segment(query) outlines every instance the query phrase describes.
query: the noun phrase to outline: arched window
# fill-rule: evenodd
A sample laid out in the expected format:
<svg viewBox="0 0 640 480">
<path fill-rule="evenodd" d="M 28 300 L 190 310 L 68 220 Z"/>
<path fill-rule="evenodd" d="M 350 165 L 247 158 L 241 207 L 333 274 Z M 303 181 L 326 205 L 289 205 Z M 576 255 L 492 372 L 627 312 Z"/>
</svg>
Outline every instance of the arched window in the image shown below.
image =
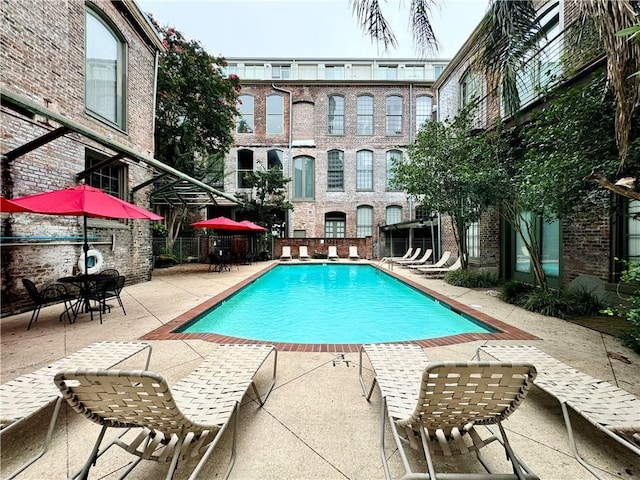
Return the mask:
<svg viewBox="0 0 640 480">
<path fill-rule="evenodd" d="M 96 12 L 87 7 L 85 17 L 86 21 L 85 44 L 85 106 L 88 111 L 107 121 L 112 123 L 123 129 L 125 128 L 125 107 L 126 101 L 125 83 L 126 61 L 125 57 L 126 45 L 122 37 Z"/>
<path fill-rule="evenodd" d="M 386 100 L 386 135 L 393 136 L 402 135 L 402 116 L 403 112 L 402 97 L 398 96 L 389 96 Z"/>
<path fill-rule="evenodd" d="M 254 154 L 252 150 L 244 149 L 239 149 L 237 152 L 237 188 L 251 188 L 247 181 L 249 174 L 253 172 L 254 164 Z"/>
<path fill-rule="evenodd" d="M 385 221 L 386 225 L 391 225 L 399 223 L 402 221 L 402 207 L 398 206 L 388 206 L 386 209 Z"/>
<path fill-rule="evenodd" d="M 344 98 L 341 96 L 333 95 L 328 97 L 328 134 L 339 135 L 344 134 Z"/>
<path fill-rule="evenodd" d="M 432 120 L 433 103 L 432 98 L 433 97 L 426 95 L 416 97 L 416 129 L 419 130 L 423 125 L 425 123 Z"/>
<path fill-rule="evenodd" d="M 373 232 L 373 207 L 369 206 L 358 206 L 356 214 L 356 236 L 359 238 L 363 238 L 368 236 L 372 236 Z"/>
<path fill-rule="evenodd" d="M 283 150 L 273 149 L 267 152 L 267 167 L 270 171 L 270 169 L 275 168 L 281 171 L 283 170 Z"/>
<path fill-rule="evenodd" d="M 357 126 L 356 135 L 373 135 L 374 117 L 374 101 L 372 95 L 362 95 L 357 98 Z"/>
<path fill-rule="evenodd" d="M 266 129 L 266 134 L 282 134 L 284 131 L 284 127 L 283 96 L 274 94 L 267 97 L 266 106 L 267 110 Z"/>
<path fill-rule="evenodd" d="M 356 190 L 363 191 L 373 191 L 373 152 L 368 150 L 361 150 L 356 153 Z"/>
<path fill-rule="evenodd" d="M 330 150 L 328 154 L 327 181 L 327 190 L 337 190 L 341 191 L 344 190 L 344 153 L 339 150 Z"/>
<path fill-rule="evenodd" d="M 294 200 L 314 200 L 315 171 L 315 162 L 313 158 L 304 156 L 301 156 L 294 159 L 293 164 L 293 178 Z"/>
<path fill-rule="evenodd" d="M 255 129 L 254 120 L 254 98 L 250 95 L 240 95 L 238 98 L 238 103 L 237 108 L 240 114 L 240 115 L 237 119 L 237 133 L 246 133 L 253 134 Z"/>
</svg>

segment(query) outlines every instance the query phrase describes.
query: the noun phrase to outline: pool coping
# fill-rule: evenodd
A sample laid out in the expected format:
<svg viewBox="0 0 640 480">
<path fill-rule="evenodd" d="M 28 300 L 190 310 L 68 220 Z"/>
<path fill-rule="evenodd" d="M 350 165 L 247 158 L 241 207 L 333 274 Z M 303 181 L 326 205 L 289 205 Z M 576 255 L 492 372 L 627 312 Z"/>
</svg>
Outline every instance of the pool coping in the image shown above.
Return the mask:
<svg viewBox="0 0 640 480">
<path fill-rule="evenodd" d="M 278 351 L 351 353 L 358 351 L 361 344 L 313 344 L 274 342 L 233 337 L 212 333 L 176 333 L 175 330 L 181 327 L 198 315 L 234 294 L 276 266 L 281 263 L 272 263 L 231 287 L 207 300 L 156 329 L 142 336 L 141 340 L 202 340 L 215 343 L 236 344 L 266 344 L 275 346 Z M 499 331 L 492 333 L 468 333 L 430 339 L 424 339 L 384 343 L 416 344 L 424 348 L 451 345 L 481 340 L 541 340 L 535 336 L 499 320 L 417 283 L 406 277 L 399 275 L 390 269 L 385 269 L 384 272 L 462 313 L 473 318 Z"/>
</svg>

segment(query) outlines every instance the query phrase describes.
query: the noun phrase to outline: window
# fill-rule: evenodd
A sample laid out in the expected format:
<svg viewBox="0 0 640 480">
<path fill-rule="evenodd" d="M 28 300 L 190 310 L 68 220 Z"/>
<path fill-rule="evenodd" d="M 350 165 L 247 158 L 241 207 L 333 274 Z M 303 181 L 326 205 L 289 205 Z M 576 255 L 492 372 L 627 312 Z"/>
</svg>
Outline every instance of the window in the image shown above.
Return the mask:
<svg viewBox="0 0 640 480">
<path fill-rule="evenodd" d="M 398 96 L 388 96 L 386 102 L 386 135 L 402 135 L 402 98 Z"/>
<path fill-rule="evenodd" d="M 463 78 L 461 84 L 461 105 L 464 106 L 468 105 L 478 100 L 479 94 L 479 84 L 477 74 L 474 72 L 468 72 Z"/>
<path fill-rule="evenodd" d="M 283 66 L 276 65 L 272 66 L 272 79 L 288 79 L 290 78 L 291 70 L 290 66 Z"/>
<path fill-rule="evenodd" d="M 357 151 L 356 158 L 356 190 L 365 191 L 369 191 L 373 190 L 373 152 L 366 150 Z"/>
<path fill-rule="evenodd" d="M 386 209 L 386 217 L 385 219 L 386 225 L 391 225 L 396 224 L 402 222 L 402 207 L 398 206 L 388 206 Z"/>
<path fill-rule="evenodd" d="M 266 108 L 267 106 L 267 119 L 266 134 L 281 134 L 284 132 L 283 123 L 284 125 L 283 116 L 283 97 L 279 95 L 269 95 L 267 98 Z"/>
<path fill-rule="evenodd" d="M 125 75 L 126 71 L 125 58 L 126 46 L 123 39 L 96 13 L 90 9 L 86 9 L 85 68 L 85 106 L 88 111 L 109 122 L 123 129 L 125 128 L 125 102 L 126 98 L 125 85 Z"/>
<path fill-rule="evenodd" d="M 344 134 L 344 98 L 340 96 L 329 96 L 328 134 L 333 134 L 340 135 Z"/>
<path fill-rule="evenodd" d="M 629 200 L 628 203 L 626 225 L 626 257 L 629 262 L 637 264 L 640 264 L 640 201 L 636 200 Z"/>
<path fill-rule="evenodd" d="M 241 149 L 237 151 L 237 184 L 238 188 L 250 188 L 248 181 L 248 177 L 253 171 L 254 158 L 253 157 L 253 151 L 246 149 Z"/>
<path fill-rule="evenodd" d="M 325 77 L 328 81 L 333 79 L 338 80 L 344 79 L 344 66 L 335 66 L 329 65 L 325 67 Z"/>
<path fill-rule="evenodd" d="M 328 170 L 327 174 L 328 182 L 327 186 L 328 190 L 344 190 L 344 152 L 337 150 L 328 151 Z"/>
<path fill-rule="evenodd" d="M 394 164 L 402 160 L 402 152 L 398 150 L 391 150 L 386 153 L 386 186 L 387 190 L 398 190 L 398 188 L 392 185 Z"/>
<path fill-rule="evenodd" d="M 244 79 L 262 79 L 264 75 L 264 65 L 245 65 L 245 70 Z"/>
<path fill-rule="evenodd" d="M 384 80 L 394 80 L 398 78 L 397 73 L 397 66 L 378 66 L 377 79 Z"/>
<path fill-rule="evenodd" d="M 357 98 L 357 128 L 356 135 L 373 135 L 374 115 L 374 104 L 373 97 L 368 95 L 362 95 Z"/>
<path fill-rule="evenodd" d="M 225 175 L 224 172 L 225 162 L 224 155 L 215 154 L 210 157 L 209 161 L 211 165 L 211 171 L 206 175 L 205 183 L 219 190 L 224 190 L 224 179 Z"/>
<path fill-rule="evenodd" d="M 541 240 L 542 266 L 545 274 L 551 277 L 559 277 L 559 259 L 560 227 L 560 223 L 557 218 L 550 221 L 543 221 L 542 224 L 542 242 Z"/>
<path fill-rule="evenodd" d="M 345 238 L 346 224 L 346 215 L 341 212 L 328 212 L 325 216 L 325 237 L 330 238 Z"/>
<path fill-rule="evenodd" d="M 267 167 L 270 171 L 270 169 L 275 168 L 281 171 L 283 170 L 283 151 L 275 149 L 267 151 Z"/>
<path fill-rule="evenodd" d="M 295 158 L 293 164 L 293 177 L 294 199 L 299 200 L 313 200 L 314 196 L 314 185 L 315 181 L 314 162 L 313 158 L 303 156 Z"/>
<path fill-rule="evenodd" d="M 89 185 L 102 190 L 113 196 L 122 199 L 126 199 L 127 189 L 127 168 L 126 164 L 116 161 L 94 171 L 87 177 L 86 182 Z M 90 169 L 109 158 L 89 149 L 85 150 L 85 161 L 86 169 Z"/>
<path fill-rule="evenodd" d="M 240 114 L 237 121 L 237 133 L 254 133 L 254 98 L 249 95 L 241 95 L 239 98 L 237 107 Z"/>
<path fill-rule="evenodd" d="M 477 221 L 471 223 L 468 227 L 466 231 L 466 243 L 467 251 L 469 258 L 479 258 L 480 254 L 480 243 L 479 226 L 479 222 Z"/>
<path fill-rule="evenodd" d="M 369 206 L 361 206 L 357 208 L 356 221 L 356 236 L 359 238 L 367 237 L 368 236 L 372 236 L 373 232 L 373 208 Z"/>
<path fill-rule="evenodd" d="M 433 78 L 434 80 L 438 79 L 444 70 L 445 67 L 440 65 L 438 65 L 433 67 Z"/>
<path fill-rule="evenodd" d="M 419 130 L 427 122 L 432 120 L 432 97 L 426 95 L 422 96 L 418 96 L 416 99 L 416 129 Z"/>
</svg>

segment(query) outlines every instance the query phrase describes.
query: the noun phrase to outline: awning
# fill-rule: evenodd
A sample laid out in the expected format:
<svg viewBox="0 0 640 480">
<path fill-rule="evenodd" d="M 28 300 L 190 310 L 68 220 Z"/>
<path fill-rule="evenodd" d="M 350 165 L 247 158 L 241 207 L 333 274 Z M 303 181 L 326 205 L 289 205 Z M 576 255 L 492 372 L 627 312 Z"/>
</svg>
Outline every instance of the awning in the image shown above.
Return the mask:
<svg viewBox="0 0 640 480">
<path fill-rule="evenodd" d="M 7 152 L 2 155 L 2 162 L 11 161 L 62 136 L 73 133 L 79 134 L 100 144 L 116 153 L 91 169 L 80 171 L 75 177 L 79 181 L 91 174 L 95 170 L 106 167 L 110 164 L 126 159 L 138 164 L 144 164 L 152 170 L 154 178 L 131 188 L 131 194 L 153 183 L 154 189 L 151 195 L 151 205 L 186 206 L 196 208 L 203 208 L 209 205 L 232 205 L 240 203 L 235 197 L 220 191 L 201 181 L 189 176 L 154 158 L 140 153 L 125 145 L 110 139 L 91 129 L 38 104 L 27 98 L 0 88 L 0 96 L 2 104 L 11 104 L 26 112 L 44 117 L 58 124 L 47 133 Z"/>
</svg>

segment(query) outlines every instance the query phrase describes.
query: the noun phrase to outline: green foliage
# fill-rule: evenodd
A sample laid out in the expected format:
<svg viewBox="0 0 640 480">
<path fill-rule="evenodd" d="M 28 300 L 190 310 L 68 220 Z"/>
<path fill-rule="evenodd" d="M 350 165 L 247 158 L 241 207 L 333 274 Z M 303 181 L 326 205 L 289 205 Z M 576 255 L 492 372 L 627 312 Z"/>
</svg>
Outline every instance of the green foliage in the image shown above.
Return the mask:
<svg viewBox="0 0 640 480">
<path fill-rule="evenodd" d="M 618 315 L 623 317 L 630 322 L 631 326 L 630 330 L 622 336 L 623 344 L 640 354 L 640 264 L 638 264 L 622 261 L 626 269 L 622 272 L 621 281 L 632 286 L 633 292 L 628 300 L 628 304 L 615 307 L 611 307 L 603 310 L 600 312 L 609 315 Z"/>
<path fill-rule="evenodd" d="M 215 168 L 214 164 L 218 154 L 225 154 L 234 142 L 233 131 L 238 112 L 236 106 L 241 86 L 237 75 L 223 76 L 222 70 L 226 65 L 225 58 L 209 55 L 198 41 L 187 41 L 180 32 L 170 27 L 161 27 L 156 24 L 167 50 L 160 55 L 158 71 L 155 147 L 156 156 L 164 162 L 189 175 L 201 180 L 206 179 Z"/>
<path fill-rule="evenodd" d="M 598 315 L 604 307 L 603 303 L 597 295 L 583 288 L 579 290 L 571 292 L 566 294 L 572 306 L 573 315 L 578 316 L 587 316 Z"/>
<path fill-rule="evenodd" d="M 508 281 L 502 285 L 501 299 L 507 303 L 519 306 L 523 306 L 525 303 L 528 297 L 536 288 L 532 285 L 527 283 L 515 281 Z"/>
<path fill-rule="evenodd" d="M 162 224 L 163 223 L 154 222 L 152 226 L 153 237 L 156 238 L 166 238 L 168 233 L 166 225 Z"/>
<path fill-rule="evenodd" d="M 594 204 L 605 204 L 608 200 L 608 192 L 591 182 L 584 181 L 584 177 L 593 171 L 614 173 L 619 165 L 619 161 L 614 128 L 615 104 L 611 96 L 603 94 L 605 87 L 604 75 L 600 73 L 587 84 L 570 88 L 555 95 L 545 108 L 535 113 L 530 123 L 523 129 L 524 155 L 514 178 L 523 208 L 538 215 L 551 216 L 563 216 L 591 210 Z"/>
<path fill-rule="evenodd" d="M 569 297 L 561 290 L 536 288 L 529 294 L 522 307 L 533 312 L 539 313 L 543 315 L 556 317 L 564 320 L 569 314 L 573 312 L 573 306 Z"/>
<path fill-rule="evenodd" d="M 286 187 L 290 180 L 284 177 L 281 169 L 277 168 L 266 170 L 250 172 L 245 178 L 247 186 L 251 188 L 251 193 L 237 193 L 236 197 L 244 204 L 238 211 L 239 217 L 250 220 L 271 230 L 272 226 L 281 222 L 285 211 L 294 209 L 293 205 L 286 200 L 287 191 Z"/>
<path fill-rule="evenodd" d="M 469 288 L 483 288 L 494 287 L 500 284 L 497 271 L 484 269 L 469 269 L 465 270 L 456 270 L 449 272 L 445 275 L 445 281 L 451 285 Z"/>
</svg>

